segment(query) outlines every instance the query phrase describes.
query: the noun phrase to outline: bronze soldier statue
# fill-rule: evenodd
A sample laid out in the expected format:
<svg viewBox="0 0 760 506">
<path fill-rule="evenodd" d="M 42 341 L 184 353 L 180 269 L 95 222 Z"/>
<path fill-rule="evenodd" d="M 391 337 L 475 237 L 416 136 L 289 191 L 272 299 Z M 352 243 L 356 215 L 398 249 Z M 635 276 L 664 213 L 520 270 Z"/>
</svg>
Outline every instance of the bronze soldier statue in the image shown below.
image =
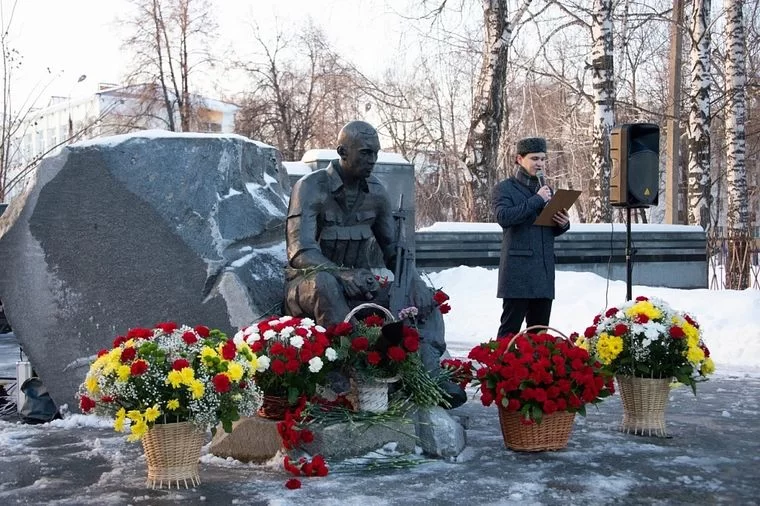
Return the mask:
<svg viewBox="0 0 760 506">
<path fill-rule="evenodd" d="M 352 308 L 369 301 L 388 307 L 388 290 L 378 282 L 372 268 L 393 268 L 397 252 L 393 213 L 387 191 L 372 173 L 380 147 L 377 131 L 364 121 L 351 121 L 339 132 L 337 151 L 339 159 L 332 161 L 328 167 L 308 174 L 295 183 L 291 194 L 286 225 L 287 255 L 288 259 L 285 310 L 288 315 L 310 317 L 325 327 L 341 322 Z M 420 353 L 426 368 L 434 374 L 440 370 L 439 361 L 446 348 L 442 318 L 433 301 L 433 293 L 416 272 L 408 299 L 419 311 L 418 318 L 421 341 Z M 444 385 L 453 407 L 467 400 L 464 391 L 452 382 Z"/>
</svg>

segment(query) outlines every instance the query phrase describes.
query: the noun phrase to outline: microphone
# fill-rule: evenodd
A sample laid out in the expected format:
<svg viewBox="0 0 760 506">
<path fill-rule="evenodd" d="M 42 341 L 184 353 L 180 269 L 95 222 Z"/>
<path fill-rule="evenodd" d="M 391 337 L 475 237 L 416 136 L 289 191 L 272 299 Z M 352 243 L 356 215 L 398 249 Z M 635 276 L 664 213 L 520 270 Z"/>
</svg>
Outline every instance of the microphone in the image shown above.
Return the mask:
<svg viewBox="0 0 760 506">
<path fill-rule="evenodd" d="M 536 172 L 536 176 L 538 179 L 539 184 L 539 188 L 546 186 L 545 175 L 543 169 L 537 169 Z M 550 188 L 549 196 L 551 197 L 553 195 L 553 191 L 552 192 Z"/>
<path fill-rule="evenodd" d="M 536 177 L 538 178 L 539 186 L 540 187 L 542 187 L 546 185 L 545 180 L 545 175 L 543 170 L 541 169 L 537 169 L 536 172 Z"/>
</svg>

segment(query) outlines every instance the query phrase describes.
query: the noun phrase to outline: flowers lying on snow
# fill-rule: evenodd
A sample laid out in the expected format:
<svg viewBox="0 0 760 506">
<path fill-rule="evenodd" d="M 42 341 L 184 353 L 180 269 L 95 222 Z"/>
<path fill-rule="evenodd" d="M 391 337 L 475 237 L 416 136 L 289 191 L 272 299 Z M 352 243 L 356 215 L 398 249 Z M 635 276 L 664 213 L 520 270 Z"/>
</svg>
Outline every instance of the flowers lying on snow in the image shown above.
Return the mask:
<svg viewBox="0 0 760 506">
<path fill-rule="evenodd" d="M 134 328 L 115 339 L 111 350 L 101 350 L 96 360 L 92 363 L 78 394 L 82 411 L 115 417 L 114 428 L 121 433 L 129 426 L 129 441 L 139 440 L 153 424 L 189 421 L 203 428 L 221 423 L 226 431 L 231 431 L 231 424 L 242 415 L 250 415 L 260 406 L 261 392 L 253 382 L 254 372 L 262 365 L 246 343 L 235 343 L 220 331 L 201 326 L 193 328 L 166 321 L 151 328 Z"/>
<path fill-rule="evenodd" d="M 338 356 L 336 350 L 332 348 L 323 328 L 310 319 L 287 316 L 273 316 L 240 330 L 234 337 L 234 343 L 247 343 L 252 351 L 258 355 L 259 366 L 255 375 L 255 382 L 266 394 L 287 397 L 289 404 L 294 405 L 299 397 L 304 396 L 309 397 L 313 396 L 318 385 L 323 385 L 330 365 Z"/>
<path fill-rule="evenodd" d="M 547 334 L 533 334 L 529 333 L 498 338 L 474 347 L 468 357 L 479 363 L 475 376 L 475 382 L 480 384 L 482 405 L 489 406 L 494 401 L 508 411 L 522 413 L 524 423 L 541 422 L 543 416 L 562 411 L 575 412 L 585 415 L 585 404 L 600 402 L 615 391 L 612 378 L 586 350 L 575 346 L 565 339 Z"/>
<path fill-rule="evenodd" d="M 695 318 L 685 313 L 674 310 L 665 302 L 659 299 L 640 296 L 617 307 L 611 307 L 594 318 L 594 324 L 586 329 L 584 335 L 577 338 L 576 344 L 589 351 L 613 373 L 648 378 L 676 378 L 679 382 L 690 385 L 696 393 L 696 383 L 716 370 L 709 351 L 702 338 L 700 327 Z"/>
</svg>

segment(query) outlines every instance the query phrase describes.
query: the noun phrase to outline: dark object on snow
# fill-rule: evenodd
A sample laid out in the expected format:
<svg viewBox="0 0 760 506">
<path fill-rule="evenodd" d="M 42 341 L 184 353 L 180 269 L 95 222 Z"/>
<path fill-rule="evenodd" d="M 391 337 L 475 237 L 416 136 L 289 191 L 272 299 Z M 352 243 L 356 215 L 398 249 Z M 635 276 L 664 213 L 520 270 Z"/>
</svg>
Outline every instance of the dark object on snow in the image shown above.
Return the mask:
<svg viewBox="0 0 760 506">
<path fill-rule="evenodd" d="M 11 332 L 12 330 L 3 310 L 2 300 L 0 300 L 0 334 L 7 333 Z"/>
<path fill-rule="evenodd" d="M 35 424 L 48 422 L 60 417 L 58 410 L 47 389 L 38 377 L 33 377 L 26 380 L 21 387 L 21 391 L 26 395 L 25 400 L 20 412 L 21 417 L 25 423 Z"/>
</svg>

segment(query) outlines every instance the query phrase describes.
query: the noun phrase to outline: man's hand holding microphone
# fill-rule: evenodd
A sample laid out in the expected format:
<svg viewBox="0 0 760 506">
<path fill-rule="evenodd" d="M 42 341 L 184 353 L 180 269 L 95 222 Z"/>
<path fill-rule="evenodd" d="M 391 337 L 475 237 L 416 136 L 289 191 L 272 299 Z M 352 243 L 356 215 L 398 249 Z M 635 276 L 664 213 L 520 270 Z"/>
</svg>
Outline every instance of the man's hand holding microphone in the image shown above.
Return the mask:
<svg viewBox="0 0 760 506">
<path fill-rule="evenodd" d="M 544 202 L 548 202 L 552 196 L 552 190 L 546 185 L 544 173 L 542 169 L 538 169 L 536 172 L 540 187 L 536 193 L 543 198 Z M 566 209 L 562 209 L 553 215 L 552 220 L 558 227 L 565 227 L 569 222 L 569 215 Z"/>
</svg>

